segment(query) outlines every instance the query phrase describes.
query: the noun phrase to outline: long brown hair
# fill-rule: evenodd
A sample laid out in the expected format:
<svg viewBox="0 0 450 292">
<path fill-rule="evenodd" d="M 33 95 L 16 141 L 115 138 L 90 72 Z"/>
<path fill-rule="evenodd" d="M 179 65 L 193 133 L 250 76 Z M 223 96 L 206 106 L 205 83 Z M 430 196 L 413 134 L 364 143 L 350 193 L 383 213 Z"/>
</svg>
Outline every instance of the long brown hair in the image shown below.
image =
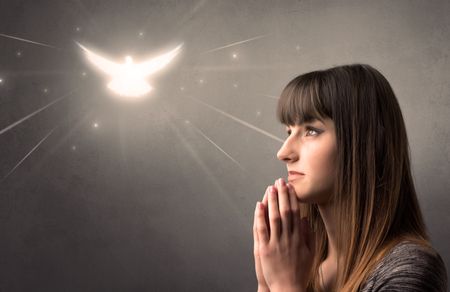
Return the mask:
<svg viewBox="0 0 450 292">
<path fill-rule="evenodd" d="M 379 260 L 396 244 L 403 240 L 411 240 L 431 248 L 426 229 L 419 205 L 411 173 L 410 152 L 405 125 L 398 101 L 388 81 L 379 71 L 366 64 L 351 64 L 305 73 L 295 78 L 287 84 L 280 96 L 277 109 L 277 119 L 285 125 L 298 125 L 316 118 L 330 118 L 335 125 L 337 148 L 337 175 L 332 199 L 337 222 L 338 275 L 334 287 L 339 291 L 357 291 L 364 282 Z M 320 291 L 318 272 L 320 264 L 327 256 L 327 234 L 316 204 L 301 203 L 301 211 L 302 217 L 306 216 L 316 234 L 316 254 L 307 291 Z"/>
</svg>

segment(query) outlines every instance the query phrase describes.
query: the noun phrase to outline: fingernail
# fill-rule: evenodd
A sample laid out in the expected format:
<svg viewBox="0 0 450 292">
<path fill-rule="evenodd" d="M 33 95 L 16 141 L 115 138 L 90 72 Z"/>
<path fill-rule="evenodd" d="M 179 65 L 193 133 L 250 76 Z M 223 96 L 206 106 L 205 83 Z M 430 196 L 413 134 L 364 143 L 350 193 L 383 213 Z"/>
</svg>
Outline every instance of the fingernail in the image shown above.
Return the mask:
<svg viewBox="0 0 450 292">
<path fill-rule="evenodd" d="M 280 185 L 285 186 L 286 186 L 286 184 L 283 178 L 280 178 L 279 181 L 280 181 Z"/>
</svg>

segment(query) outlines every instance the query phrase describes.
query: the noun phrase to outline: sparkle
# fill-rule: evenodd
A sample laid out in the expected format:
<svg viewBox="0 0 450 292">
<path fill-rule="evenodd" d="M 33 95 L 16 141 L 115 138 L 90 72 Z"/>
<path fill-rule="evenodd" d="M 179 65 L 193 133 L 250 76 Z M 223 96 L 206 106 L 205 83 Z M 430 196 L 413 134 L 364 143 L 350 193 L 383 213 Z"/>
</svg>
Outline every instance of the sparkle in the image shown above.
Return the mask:
<svg viewBox="0 0 450 292">
<path fill-rule="evenodd" d="M 256 114 L 258 116 L 262 115 L 261 114 L 261 111 L 257 111 Z"/>
<path fill-rule="evenodd" d="M 298 51 L 299 51 L 301 47 L 298 45 L 297 45 L 295 49 Z"/>
<path fill-rule="evenodd" d="M 238 55 L 235 53 L 232 54 L 233 59 L 237 59 Z"/>
<path fill-rule="evenodd" d="M 81 28 L 80 27 L 76 27 L 76 31 L 79 32 L 81 31 Z"/>
<path fill-rule="evenodd" d="M 203 84 L 204 82 L 203 78 L 202 80 L 201 78 L 199 81 L 200 84 Z"/>
<path fill-rule="evenodd" d="M 238 84 L 234 83 L 236 84 L 233 84 L 233 87 L 236 88 L 238 87 Z"/>
<path fill-rule="evenodd" d="M 95 123 L 94 122 L 92 126 L 94 127 L 92 128 L 98 128 L 99 126 L 100 125 L 96 122 Z"/>
<path fill-rule="evenodd" d="M 81 76 L 82 75 L 84 77 L 88 74 L 86 72 L 82 72 Z"/>
<path fill-rule="evenodd" d="M 74 152 L 77 148 L 74 144 L 71 148 Z"/>
<path fill-rule="evenodd" d="M 183 91 L 184 91 L 185 88 L 184 87 L 180 87 L 180 90 Z"/>
<path fill-rule="evenodd" d="M 186 125 L 187 124 L 190 124 L 190 121 L 189 120 L 185 120 Z"/>
<path fill-rule="evenodd" d="M 142 37 L 144 34 L 144 32 L 139 32 L 139 36 Z"/>
<path fill-rule="evenodd" d="M 43 91 L 45 92 L 43 93 L 45 93 L 49 92 L 48 91 L 47 87 L 46 89 L 45 87 Z"/>
<path fill-rule="evenodd" d="M 3 83 L 3 79 L 0 78 L 0 84 L 2 84 Z"/>
<path fill-rule="evenodd" d="M 16 51 L 16 56 L 19 57 L 23 56 L 22 55 L 22 52 L 18 51 L 17 53 Z"/>
</svg>

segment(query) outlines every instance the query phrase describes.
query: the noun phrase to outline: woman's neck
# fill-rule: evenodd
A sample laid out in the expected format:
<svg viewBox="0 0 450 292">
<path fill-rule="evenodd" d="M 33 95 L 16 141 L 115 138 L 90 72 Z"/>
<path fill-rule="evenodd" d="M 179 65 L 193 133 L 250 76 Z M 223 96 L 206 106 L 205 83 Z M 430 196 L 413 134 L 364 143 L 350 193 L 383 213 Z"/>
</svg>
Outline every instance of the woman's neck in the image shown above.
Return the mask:
<svg viewBox="0 0 450 292">
<path fill-rule="evenodd" d="M 334 218 L 333 209 L 333 204 L 319 204 L 318 207 L 322 219 L 327 233 L 328 243 L 327 257 L 321 264 L 320 272 L 321 278 L 322 284 L 321 282 L 322 288 L 326 291 L 334 291 L 334 286 L 337 274 L 337 264 L 338 252 L 336 246 L 336 218 Z"/>
<path fill-rule="evenodd" d="M 328 241 L 327 260 L 333 261 L 337 261 L 338 254 L 336 242 L 336 218 L 334 218 L 333 209 L 333 205 L 330 203 L 326 204 L 318 204 L 318 208 L 323 222 L 326 230 Z"/>
</svg>

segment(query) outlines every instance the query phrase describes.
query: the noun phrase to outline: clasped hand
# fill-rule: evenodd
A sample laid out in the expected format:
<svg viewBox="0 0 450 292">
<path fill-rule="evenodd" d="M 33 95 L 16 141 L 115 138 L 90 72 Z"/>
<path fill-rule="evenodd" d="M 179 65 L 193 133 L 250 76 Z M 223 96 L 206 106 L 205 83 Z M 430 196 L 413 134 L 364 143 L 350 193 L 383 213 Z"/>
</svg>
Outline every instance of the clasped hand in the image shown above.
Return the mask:
<svg viewBox="0 0 450 292">
<path fill-rule="evenodd" d="M 286 184 L 283 179 L 278 179 L 274 185 L 267 188 L 262 202 L 257 202 L 254 218 L 253 230 L 255 267 L 258 284 L 258 291 L 306 291 L 307 282 L 311 271 L 311 266 L 313 261 L 315 248 L 314 237 L 308 223 L 306 218 L 301 219 L 300 215 L 299 206 L 294 188 L 290 185 Z"/>
</svg>

